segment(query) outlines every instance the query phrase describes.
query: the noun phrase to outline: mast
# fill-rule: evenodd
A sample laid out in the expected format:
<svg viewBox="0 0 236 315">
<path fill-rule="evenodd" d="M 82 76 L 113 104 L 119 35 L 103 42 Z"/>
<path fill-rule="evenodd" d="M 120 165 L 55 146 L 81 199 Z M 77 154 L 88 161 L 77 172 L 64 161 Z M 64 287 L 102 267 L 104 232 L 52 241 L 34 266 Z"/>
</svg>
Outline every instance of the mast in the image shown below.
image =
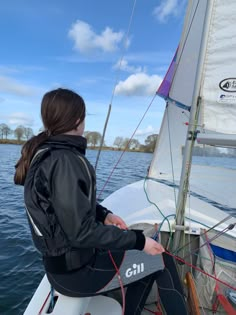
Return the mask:
<svg viewBox="0 0 236 315">
<path fill-rule="evenodd" d="M 200 53 L 198 61 L 198 68 L 195 80 L 195 86 L 193 95 L 187 136 L 185 144 L 185 147 L 183 159 L 179 190 L 177 202 L 176 217 L 176 224 L 173 242 L 173 246 L 172 250 L 175 251 L 177 250 L 180 244 L 181 237 L 184 232 L 184 221 L 185 209 L 188 191 L 192 159 L 192 152 L 196 135 L 197 122 L 198 122 L 199 109 L 201 105 L 200 91 L 201 87 L 201 81 L 204 64 L 205 53 L 207 46 L 207 42 L 210 25 L 211 14 L 214 3 L 215 0 L 207 0 L 206 12 L 205 13 L 203 33 L 202 35 Z"/>
</svg>

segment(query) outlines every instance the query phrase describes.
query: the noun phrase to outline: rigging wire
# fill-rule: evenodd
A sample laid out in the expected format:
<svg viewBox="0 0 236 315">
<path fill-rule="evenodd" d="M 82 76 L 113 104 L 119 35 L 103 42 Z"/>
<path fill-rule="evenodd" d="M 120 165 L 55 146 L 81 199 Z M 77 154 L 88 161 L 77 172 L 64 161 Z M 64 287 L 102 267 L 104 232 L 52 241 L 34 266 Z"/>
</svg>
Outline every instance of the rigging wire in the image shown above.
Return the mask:
<svg viewBox="0 0 236 315">
<path fill-rule="evenodd" d="M 126 47 L 127 49 L 128 35 L 129 35 L 132 23 L 137 0 L 134 0 L 131 14 L 129 22 L 127 31 L 124 37 L 123 45 L 123 49 L 121 54 L 121 58 L 120 59 L 117 73 L 114 84 L 110 102 L 107 116 L 103 131 L 103 133 L 100 145 L 97 156 L 95 164 L 95 171 L 96 171 L 99 159 L 103 144 L 104 144 L 104 140 L 106 132 L 106 130 L 112 106 L 113 99 L 115 94 L 115 92 L 121 69 L 122 62 L 124 58 L 125 52 Z"/>
<path fill-rule="evenodd" d="M 231 224 L 227 227 L 208 240 L 200 246 L 192 251 L 186 256 L 183 257 L 184 260 L 185 258 L 190 256 L 193 252 L 195 252 L 201 248 L 206 245 L 208 246 L 209 242 L 211 242 L 215 240 L 216 239 L 230 230 L 231 230 L 235 227 L 236 223 L 232 224 Z M 207 231 L 204 232 L 205 236 L 207 235 Z"/>
<path fill-rule="evenodd" d="M 156 94 L 155 94 L 152 99 L 144 113 L 130 138 L 125 147 L 116 163 L 113 168 L 107 179 L 102 188 L 98 196 L 98 200 L 99 199 L 105 188 L 114 172 L 116 168 L 120 162 L 124 154 L 128 148 L 134 136 L 140 125 L 145 117 L 151 106 L 156 96 Z"/>
<path fill-rule="evenodd" d="M 218 226 L 222 224 L 231 218 L 233 217 L 230 215 L 226 217 L 219 222 L 218 222 L 212 227 L 207 226 L 209 229 L 208 230 L 203 232 L 204 233 L 199 234 L 195 240 L 200 238 L 200 237 L 205 235 L 205 233 L 207 233 L 211 231 L 212 230 L 213 230 Z M 192 243 L 194 241 L 192 240 L 191 242 L 187 243 L 183 246 L 178 248 L 177 249 L 177 250 L 173 252 L 176 253 L 177 253 L 185 247 Z M 197 223 L 204 225 L 202 223 L 197 221 L 190 218 L 184 217 L 196 223 Z"/>
</svg>

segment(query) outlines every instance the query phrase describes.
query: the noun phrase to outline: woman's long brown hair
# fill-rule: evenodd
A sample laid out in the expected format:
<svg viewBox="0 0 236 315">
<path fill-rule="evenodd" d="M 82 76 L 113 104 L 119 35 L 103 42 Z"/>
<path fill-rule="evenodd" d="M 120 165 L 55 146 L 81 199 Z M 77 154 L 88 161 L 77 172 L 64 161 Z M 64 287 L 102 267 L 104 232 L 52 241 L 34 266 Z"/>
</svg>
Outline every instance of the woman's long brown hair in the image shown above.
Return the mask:
<svg viewBox="0 0 236 315">
<path fill-rule="evenodd" d="M 71 90 L 59 88 L 60 89 L 53 90 L 45 94 L 42 100 L 41 107 L 41 116 L 45 130 L 45 131 L 33 137 L 26 142 L 23 146 L 21 152 L 21 156 L 15 166 L 16 169 L 14 179 L 15 184 L 24 185 L 25 179 L 32 159 L 39 147 L 41 145 L 47 140 L 49 136 L 59 135 L 77 128 L 79 119 L 79 125 L 85 118 L 85 104 L 83 98 L 79 95 Z"/>
</svg>

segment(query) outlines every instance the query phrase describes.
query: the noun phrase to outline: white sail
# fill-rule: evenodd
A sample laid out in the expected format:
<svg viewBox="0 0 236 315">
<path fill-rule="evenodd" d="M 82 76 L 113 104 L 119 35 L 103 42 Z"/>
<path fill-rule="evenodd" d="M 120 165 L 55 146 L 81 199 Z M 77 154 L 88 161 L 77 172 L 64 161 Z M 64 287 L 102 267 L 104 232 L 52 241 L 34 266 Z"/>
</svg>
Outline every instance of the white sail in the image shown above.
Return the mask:
<svg viewBox="0 0 236 315">
<path fill-rule="evenodd" d="M 205 129 L 226 134 L 236 134 L 236 126 L 235 122 L 236 116 L 236 60 L 235 56 L 236 46 L 236 37 L 235 33 L 236 17 L 236 5 L 234 0 L 221 0 L 219 1 L 214 1 L 213 9 L 208 37 L 208 42 L 204 64 L 204 71 L 202 79 L 202 84 L 201 93 L 202 101 L 201 122 L 204 126 Z"/>
<path fill-rule="evenodd" d="M 200 77 L 200 89 L 197 94 L 201 97 L 201 107 L 199 123 L 202 127 L 201 130 L 226 134 L 236 134 L 236 126 L 235 122 L 236 116 L 236 59 L 234 55 L 236 50 L 236 39 L 234 27 L 236 23 L 236 6 L 234 0 L 210 0 L 206 1 L 191 1 L 189 5 L 178 53 L 176 63 L 176 68 L 169 93 L 169 97 L 173 100 L 184 105 L 191 106 L 195 100 L 193 98 L 195 87 L 197 73 L 199 69 L 199 64 L 201 56 L 200 52 L 202 40 L 204 33 L 203 27 L 204 27 L 205 14 L 207 5 L 210 5 L 210 15 L 207 36 L 207 44 L 201 64 L 202 69 Z"/>
<path fill-rule="evenodd" d="M 149 172 L 149 177 L 160 179 L 167 179 L 173 181 L 173 179 L 178 181 L 181 173 L 182 161 L 182 152 L 186 137 L 187 129 L 186 122 L 188 122 L 189 116 L 189 111 L 183 109 L 176 106 L 170 101 L 167 106 L 165 110 L 164 116 L 159 134 L 157 146 L 156 146 L 151 165 Z"/>
<path fill-rule="evenodd" d="M 195 85 L 196 75 L 198 68 L 199 59 L 201 42 L 202 38 L 204 21 L 207 1 L 190 1 L 188 9 L 188 13 L 185 20 L 185 24 L 184 29 L 182 35 L 176 62 L 177 63 L 176 68 L 169 94 L 169 97 L 175 101 L 188 106 L 192 106 L 193 96 Z"/>
</svg>

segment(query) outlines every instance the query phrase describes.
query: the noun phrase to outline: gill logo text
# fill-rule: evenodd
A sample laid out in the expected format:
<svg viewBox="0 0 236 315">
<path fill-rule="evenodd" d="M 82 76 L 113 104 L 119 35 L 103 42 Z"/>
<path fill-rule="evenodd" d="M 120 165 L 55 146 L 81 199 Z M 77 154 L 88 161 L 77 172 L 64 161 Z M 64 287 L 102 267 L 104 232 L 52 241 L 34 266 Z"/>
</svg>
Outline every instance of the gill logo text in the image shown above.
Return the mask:
<svg viewBox="0 0 236 315">
<path fill-rule="evenodd" d="M 132 268 L 128 268 L 126 271 L 125 276 L 128 278 L 137 274 L 144 272 L 144 263 L 140 263 L 142 264 L 133 264 Z"/>
</svg>

